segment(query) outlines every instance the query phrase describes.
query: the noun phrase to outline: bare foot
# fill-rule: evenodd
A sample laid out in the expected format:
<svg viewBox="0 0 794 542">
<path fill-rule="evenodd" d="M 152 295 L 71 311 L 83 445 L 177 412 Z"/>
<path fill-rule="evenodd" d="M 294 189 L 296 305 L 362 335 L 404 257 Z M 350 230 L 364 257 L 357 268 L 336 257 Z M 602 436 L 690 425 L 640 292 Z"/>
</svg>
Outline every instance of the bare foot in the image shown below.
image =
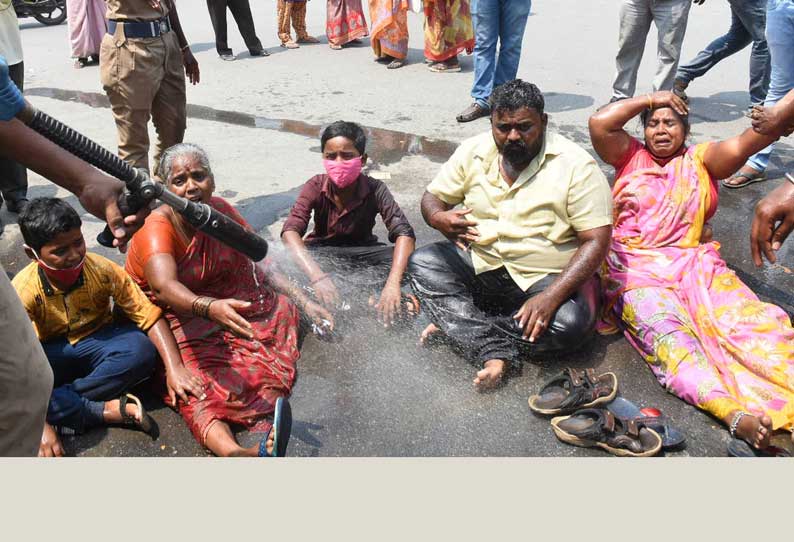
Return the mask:
<svg viewBox="0 0 794 542">
<path fill-rule="evenodd" d="M 425 346 L 430 337 L 436 334 L 441 333 L 441 331 L 436 325 L 431 323 L 423 330 L 420 336 L 420 345 Z"/>
<path fill-rule="evenodd" d="M 61 442 L 53 426 L 49 424 L 45 423 L 38 453 L 38 457 L 63 457 L 64 455 Z"/>
<path fill-rule="evenodd" d="M 506 364 L 505 360 L 493 359 L 485 362 L 484 364 L 484 368 L 477 373 L 476 377 L 473 381 L 473 384 L 480 390 L 492 389 L 498 386 L 502 381 L 503 376 L 505 372 Z"/>
<path fill-rule="evenodd" d="M 757 449 L 765 449 L 769 444 L 771 433 L 772 420 L 767 416 L 759 417 L 748 415 L 742 417 L 736 430 L 736 437 L 744 440 Z"/>
</svg>

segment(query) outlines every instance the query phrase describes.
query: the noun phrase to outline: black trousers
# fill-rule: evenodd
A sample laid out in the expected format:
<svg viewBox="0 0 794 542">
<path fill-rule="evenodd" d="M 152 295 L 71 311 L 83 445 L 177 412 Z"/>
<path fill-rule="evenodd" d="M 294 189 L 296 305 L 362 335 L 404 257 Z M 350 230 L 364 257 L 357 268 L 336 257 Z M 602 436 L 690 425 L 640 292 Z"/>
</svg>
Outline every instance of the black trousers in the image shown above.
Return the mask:
<svg viewBox="0 0 794 542">
<path fill-rule="evenodd" d="M 207 0 L 208 9 L 215 36 L 217 54 L 232 54 L 232 50 L 228 45 L 226 9 L 229 9 L 250 52 L 263 50 L 262 44 L 255 32 L 254 22 L 250 7 L 249 0 Z"/>
<path fill-rule="evenodd" d="M 599 303 L 599 282 L 595 276 L 580 287 L 576 293 L 559 307 L 546 331 L 533 343 L 524 340 L 520 329 L 513 317 L 526 300 L 542 292 L 557 277 L 550 275 L 535 283 L 526 292 L 516 285 L 504 267 L 477 275 L 469 252 L 464 252 L 448 240 L 423 247 L 414 252 L 409 261 L 408 272 L 413 289 L 420 301 L 423 310 L 428 311 L 431 321 L 474 363 L 480 366 L 489 359 L 501 359 L 518 368 L 520 353 L 534 354 L 569 351 L 581 346 L 594 333 Z"/>
<path fill-rule="evenodd" d="M 28 185 L 27 171 L 26 168 L 17 162 L 4 156 L 0 156 L 0 192 L 2 195 L 0 202 L 4 199 L 8 201 L 15 201 L 21 199 L 26 198 Z M 9 75 L 11 79 L 22 92 L 24 84 L 24 63 L 20 62 L 9 67 Z"/>
<path fill-rule="evenodd" d="M 371 245 L 353 246 L 307 245 L 307 249 L 323 270 L 331 275 L 342 296 L 347 297 L 352 295 L 364 293 L 368 295 L 372 293 L 379 293 L 386 281 L 391 268 L 393 255 L 393 246 L 384 244 L 375 244 Z"/>
</svg>

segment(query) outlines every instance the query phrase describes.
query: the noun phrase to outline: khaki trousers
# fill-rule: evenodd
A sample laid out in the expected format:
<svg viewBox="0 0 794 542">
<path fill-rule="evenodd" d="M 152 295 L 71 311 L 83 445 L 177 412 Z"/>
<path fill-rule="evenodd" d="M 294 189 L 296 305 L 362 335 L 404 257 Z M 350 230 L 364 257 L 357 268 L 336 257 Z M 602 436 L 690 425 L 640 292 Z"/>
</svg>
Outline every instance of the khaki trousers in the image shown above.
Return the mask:
<svg viewBox="0 0 794 542">
<path fill-rule="evenodd" d="M 183 141 L 186 124 L 186 88 L 184 67 L 177 37 L 172 30 L 156 38 L 128 38 L 124 36 L 123 25 L 119 24 L 114 35 L 105 34 L 100 49 L 100 74 L 101 82 L 110 102 L 118 133 L 118 150 L 120 157 L 136 167 L 149 169 L 149 145 L 148 122 L 151 116 L 158 137 L 154 159 L 155 173 L 161 153 L 169 147 Z"/>
<path fill-rule="evenodd" d="M 290 31 L 290 21 L 291 21 L 298 40 L 303 39 L 308 35 L 306 28 L 306 1 L 294 1 L 278 0 L 277 5 L 278 36 L 283 44 L 291 40 Z"/>
<path fill-rule="evenodd" d="M 27 314 L 5 272 L 0 265 L 0 457 L 37 456 L 53 383 L 53 373 Z"/>
</svg>

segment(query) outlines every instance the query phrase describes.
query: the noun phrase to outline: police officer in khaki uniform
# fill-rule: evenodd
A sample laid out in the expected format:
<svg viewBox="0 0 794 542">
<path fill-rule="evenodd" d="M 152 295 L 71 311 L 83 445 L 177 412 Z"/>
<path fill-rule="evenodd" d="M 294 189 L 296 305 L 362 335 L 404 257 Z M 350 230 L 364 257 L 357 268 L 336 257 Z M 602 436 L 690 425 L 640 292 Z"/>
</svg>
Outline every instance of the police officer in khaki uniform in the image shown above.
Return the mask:
<svg viewBox="0 0 794 542">
<path fill-rule="evenodd" d="M 181 27 L 174 0 L 106 0 L 107 6 L 108 32 L 103 39 L 100 51 L 100 74 L 103 87 L 109 99 L 117 127 L 119 156 L 135 167 L 149 169 L 149 147 L 148 122 L 151 115 L 158 137 L 154 161 L 155 168 L 163 150 L 183 140 L 186 123 L 186 75 L 193 85 L 199 82 L 199 66 L 190 49 Z"/>
</svg>

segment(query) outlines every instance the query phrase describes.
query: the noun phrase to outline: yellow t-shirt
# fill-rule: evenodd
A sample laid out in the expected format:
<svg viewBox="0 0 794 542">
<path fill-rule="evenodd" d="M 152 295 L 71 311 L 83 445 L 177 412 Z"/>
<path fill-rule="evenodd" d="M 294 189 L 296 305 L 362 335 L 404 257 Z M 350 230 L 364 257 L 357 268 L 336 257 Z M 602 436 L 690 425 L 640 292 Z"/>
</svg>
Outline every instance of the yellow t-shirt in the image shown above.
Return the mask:
<svg viewBox="0 0 794 542">
<path fill-rule="evenodd" d="M 151 302 L 120 266 L 97 254 L 87 253 L 83 270 L 77 282 L 67 291 L 60 291 L 52 285 L 36 262 L 31 263 L 16 275 L 12 282 L 32 322 L 40 341 L 44 341 L 65 336 L 72 345 L 76 343 L 112 321 L 110 298 L 142 331 L 147 331 L 161 316 L 163 311 Z"/>
<path fill-rule="evenodd" d="M 477 274 L 504 266 L 517 285 L 524 290 L 549 274 L 560 273 L 579 246 L 576 233 L 612 224 L 612 196 L 607 180 L 592 157 L 584 149 L 558 134 L 546 131 L 544 147 L 510 187 L 502 178 L 499 169 L 499 153 L 490 131 L 463 142 L 426 189 L 449 205 L 462 204 L 473 211 L 468 216 L 477 222 L 480 240 L 471 246 L 473 264 Z"/>
</svg>

